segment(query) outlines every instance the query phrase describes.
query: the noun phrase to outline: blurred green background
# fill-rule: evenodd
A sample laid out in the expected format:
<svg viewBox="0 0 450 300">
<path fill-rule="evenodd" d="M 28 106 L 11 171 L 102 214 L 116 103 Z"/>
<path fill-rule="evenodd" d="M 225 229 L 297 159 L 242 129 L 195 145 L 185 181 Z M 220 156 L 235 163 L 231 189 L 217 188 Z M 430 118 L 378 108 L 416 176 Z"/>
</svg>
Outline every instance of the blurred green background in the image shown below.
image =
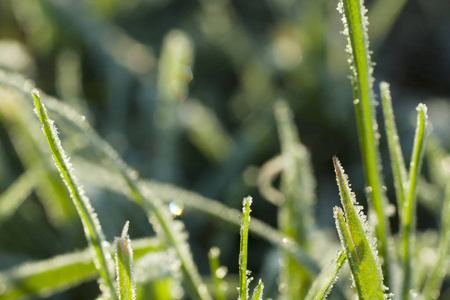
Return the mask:
<svg viewBox="0 0 450 300">
<path fill-rule="evenodd" d="M 27 1 L 23 0 L 1 0 L 0 5 L 0 68 L 19 72 L 36 82 L 37 87 L 75 107 L 141 176 L 177 185 L 238 208 L 243 197 L 250 194 L 254 197 L 253 216 L 276 226 L 275 207 L 262 199 L 256 186 L 259 166 L 280 152 L 272 107 L 277 99 L 286 99 L 294 111 L 302 142 L 310 149 L 317 182 L 317 217 L 319 226 L 333 228 L 332 208 L 339 200 L 330 158 L 336 154 L 344 164 L 358 198 L 364 204 L 363 175 L 353 109 L 351 89 L 340 16 L 336 9 L 337 1 L 314 0 L 242 0 L 238 1 L 216 0 L 99 0 L 95 1 L 55 0 Z M 403 150 L 408 161 L 414 136 L 415 108 L 420 101 L 427 104 L 434 133 L 445 148 L 450 149 L 450 3 L 446 0 L 374 0 L 365 2 L 369 12 L 369 33 L 373 55 L 376 94 L 380 79 L 390 83 Z M 48 210 L 33 193 L 14 216 L 0 226 L 0 268 L 5 269 L 25 260 L 44 258 L 86 247 L 81 226 L 76 218 L 61 226 L 49 217 Z M 208 272 L 206 253 L 214 244 L 222 249 L 222 261 L 232 273 L 236 273 L 239 242 L 237 229 L 228 230 L 187 210 L 180 218 L 185 221 L 196 260 L 202 273 Z M 118 235 L 126 219 L 131 221 L 130 234 L 132 238 L 153 234 L 140 210 L 116 195 L 99 190 L 83 182 L 96 208 L 108 239 Z M 0 190 L 4 191 L 25 169 L 18 157 L 6 124 L 0 123 Z M 258 239 L 250 240 L 251 254 L 248 268 L 258 273 L 264 263 L 269 245 Z M 98 289 L 94 281 L 72 291 L 48 299 L 93 298 Z M 437 227 L 434 215 L 419 205 L 419 228 Z M 380 142 L 384 165 L 388 166 L 388 154 L 385 140 L 383 136 Z M 392 183 L 389 167 L 384 168 L 385 183 Z M 387 184 L 389 200 L 394 203 L 393 186 Z M 392 230 L 398 231 L 395 218 Z"/>
</svg>

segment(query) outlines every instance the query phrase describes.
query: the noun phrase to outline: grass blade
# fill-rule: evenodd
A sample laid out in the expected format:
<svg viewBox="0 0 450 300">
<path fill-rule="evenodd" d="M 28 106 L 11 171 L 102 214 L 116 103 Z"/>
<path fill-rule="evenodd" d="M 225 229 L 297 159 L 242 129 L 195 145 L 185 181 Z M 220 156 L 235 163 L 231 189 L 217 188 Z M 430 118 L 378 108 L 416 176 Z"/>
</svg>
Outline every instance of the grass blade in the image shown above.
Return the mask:
<svg viewBox="0 0 450 300">
<path fill-rule="evenodd" d="M 342 202 L 344 213 L 341 208 L 335 207 L 334 214 L 338 231 L 342 246 L 344 249 L 349 262 L 350 268 L 358 297 L 358 299 L 364 300 L 385 299 L 383 280 L 383 276 L 376 252 L 372 247 L 377 242 L 371 235 L 366 219 L 361 206 L 358 206 L 354 195 L 350 189 L 347 178 L 341 165 L 338 159 L 334 156 L 333 161 Z"/>
<path fill-rule="evenodd" d="M 374 104 L 372 68 L 372 63 L 370 58 L 369 43 L 367 32 L 368 19 L 365 15 L 366 10 L 362 0 L 341 0 L 338 5 L 338 9 L 343 16 L 342 20 L 344 25 L 344 34 L 347 40 L 347 50 L 350 67 L 354 101 L 356 119 L 366 181 L 370 191 L 368 196 L 376 214 L 377 220 L 375 229 L 378 242 L 378 252 L 383 262 L 383 272 L 386 278 L 389 283 L 389 261 L 387 243 L 390 234 L 385 210 L 387 203 L 384 193 L 381 172 L 381 161 L 378 149 L 378 126 L 376 122 Z"/>
<path fill-rule="evenodd" d="M 382 82 L 380 86 L 382 105 L 385 123 L 386 132 L 391 163 L 397 202 L 399 213 L 401 215 L 405 198 L 405 185 L 407 182 L 407 174 L 404 160 L 401 148 L 392 106 L 392 101 L 388 83 Z"/>
<path fill-rule="evenodd" d="M 314 190 L 315 186 L 309 153 L 305 146 L 301 144 L 294 122 L 293 113 L 289 108 L 287 103 L 283 101 L 278 101 L 275 106 L 275 112 L 281 145 L 283 164 L 283 168 L 281 176 L 281 187 L 284 197 L 284 202 L 279 208 L 278 220 L 280 229 L 285 235 L 294 240 L 305 249 L 308 249 L 308 228 L 312 228 L 313 205 L 315 198 Z M 283 263 L 286 267 L 281 270 L 281 282 L 288 287 L 284 292 L 288 299 L 303 299 L 307 293 L 312 281 L 311 275 L 288 254 L 284 252 L 283 257 Z"/>
<path fill-rule="evenodd" d="M 252 201 L 252 197 L 247 197 L 243 199 L 242 216 L 240 230 L 240 243 L 239 266 L 239 283 L 240 281 L 239 290 L 239 300 L 248 300 L 248 284 L 249 284 L 247 268 L 248 248 L 248 231 L 250 219 L 250 208 Z"/>
<path fill-rule="evenodd" d="M 438 298 L 440 294 L 440 290 L 445 277 L 447 272 L 448 264 L 449 266 L 448 258 L 448 254 L 450 246 L 450 183 L 448 183 L 446 188 L 445 197 L 442 210 L 441 221 L 441 231 L 439 245 L 439 257 L 433 270 L 424 287 L 423 294 L 426 300 L 433 300 Z"/>
<path fill-rule="evenodd" d="M 258 283 L 258 284 L 254 290 L 252 298 L 252 300 L 262 300 L 264 285 L 261 279 L 260 279 Z"/>
<path fill-rule="evenodd" d="M 306 300 L 317 300 L 326 299 L 332 288 L 337 279 L 337 277 L 347 257 L 346 256 L 345 251 L 341 250 L 338 255 L 333 261 L 329 267 L 323 269 L 312 285 L 305 299 Z"/>
<path fill-rule="evenodd" d="M 14 214 L 14 213 L 27 198 L 31 193 L 38 183 L 39 179 L 44 172 L 39 168 L 35 168 L 31 169 L 25 170 L 23 174 L 13 183 L 9 186 L 7 190 L 0 196 L 0 223 L 4 222 L 7 219 Z"/>
<path fill-rule="evenodd" d="M 133 268 L 133 250 L 131 246 L 131 242 L 128 233 L 129 222 L 127 221 L 125 224 L 120 238 L 116 238 L 115 243 L 116 244 L 115 251 L 116 272 L 119 300 L 133 300 L 137 297 L 135 291 L 136 291 Z"/>
<path fill-rule="evenodd" d="M 427 121 L 427 107 L 423 104 L 419 104 L 417 108 L 418 113 L 417 120 L 417 125 L 409 172 L 409 183 L 405 201 L 403 205 L 404 209 L 402 216 L 402 248 L 404 279 L 402 293 L 405 300 L 409 299 L 412 280 L 411 272 L 412 240 L 414 235 L 415 225 L 416 201 L 416 194 L 418 175 L 420 171 L 423 159 Z"/>
<path fill-rule="evenodd" d="M 0 296 L 0 300 L 9 300 L 35 296 L 46 296 L 69 288 L 81 283 L 93 279 L 99 275 L 92 259 L 92 253 L 90 248 L 82 251 L 69 254 L 60 255 L 53 258 L 37 262 L 26 263 L 15 268 L 6 271 L 0 272 L 0 281 L 3 285 L 4 291 Z M 138 259 L 150 252 L 160 251 L 165 249 L 161 242 L 153 238 L 144 239 L 132 241 L 135 259 Z"/>
<path fill-rule="evenodd" d="M 224 284 L 222 280 L 225 275 L 227 270 L 226 267 L 221 267 L 219 261 L 220 249 L 216 247 L 212 247 L 214 248 L 211 248 L 208 254 L 209 261 L 212 279 L 213 279 L 215 291 L 215 295 L 217 300 L 225 300 L 226 298 L 225 293 Z"/>
<path fill-rule="evenodd" d="M 72 199 L 76 207 L 83 225 L 86 237 L 89 243 L 93 248 L 95 253 L 95 257 L 94 261 L 106 288 L 103 292 L 109 294 L 114 300 L 116 297 L 114 285 L 110 270 L 111 270 L 112 261 L 110 255 L 105 248 L 105 239 L 100 224 L 92 206 L 80 185 L 78 185 L 67 156 L 65 154 L 58 137 L 57 132 L 52 120 L 48 118 L 46 110 L 41 102 L 38 90 L 33 90 L 32 94 L 34 99 L 35 108 L 43 129 L 46 138 L 57 167 L 70 193 Z"/>
</svg>

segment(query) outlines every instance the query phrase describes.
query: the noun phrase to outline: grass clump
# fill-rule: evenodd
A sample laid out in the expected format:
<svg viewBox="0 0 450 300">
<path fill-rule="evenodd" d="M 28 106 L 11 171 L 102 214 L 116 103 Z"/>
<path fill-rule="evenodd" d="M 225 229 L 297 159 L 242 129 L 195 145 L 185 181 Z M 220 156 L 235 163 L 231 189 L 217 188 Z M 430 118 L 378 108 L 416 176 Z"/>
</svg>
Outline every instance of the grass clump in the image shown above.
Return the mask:
<svg viewBox="0 0 450 300">
<path fill-rule="evenodd" d="M 312 154 L 301 141 L 294 117 L 295 105 L 278 99 L 272 107 L 262 100 L 265 96 L 276 99 L 278 95 L 270 93 L 272 82 L 267 69 L 260 64 L 244 30 L 239 30 L 239 40 L 224 51 L 231 56 L 237 49 L 256 56 L 241 70 L 242 92 L 236 99 L 247 98 L 246 106 L 239 106 L 245 121 L 235 136 L 227 134 L 220 117 L 197 100 L 189 101 L 188 90 L 194 64 L 194 40 L 180 30 L 171 30 L 164 40 L 158 65 L 151 58 L 151 52 L 121 31 L 116 31 L 102 23 L 91 25 L 96 29 L 89 33 L 89 44 L 108 65 L 112 82 L 114 76 L 139 76 L 142 100 L 157 91 L 155 107 L 150 108 L 140 102 L 135 105 L 154 111 L 152 116 L 161 121 L 152 130 L 159 143 L 153 147 L 155 158 L 150 164 L 161 179 L 174 182 L 179 180 L 178 166 L 182 161 L 178 146 L 190 139 L 195 149 L 214 164 L 215 176 L 205 176 L 200 185 L 207 191 L 221 189 L 217 181 L 228 180 L 240 171 L 258 147 L 246 148 L 250 140 L 266 146 L 264 133 L 274 136 L 278 130 L 280 153 L 260 167 L 250 166 L 244 172 L 244 181 L 251 182 L 270 203 L 261 203 L 248 195 L 242 202 L 242 212 L 233 205 L 213 200 L 214 192 L 207 197 L 175 185 L 142 178 L 126 162 L 136 158 L 127 147 L 115 149 L 91 127 L 85 117 L 69 106 L 38 92 L 30 82 L 10 71 L 0 71 L 0 97 L 5 99 L 0 108 L 0 118 L 12 140 L 10 147 L 15 149 L 25 170 L 0 196 L 0 222 L 7 225 L 27 204 L 27 199 L 36 191 L 39 204 L 46 208 L 49 218 L 44 223 L 59 229 L 71 239 L 74 235 L 65 226 L 71 215 L 66 203 L 68 199 L 48 162 L 52 158 L 78 213 L 89 249 L 0 269 L 0 299 L 23 299 L 56 294 L 93 279 L 99 279 L 99 299 L 224 299 L 256 300 L 274 298 L 283 300 L 306 299 L 392 299 L 409 300 L 416 296 L 426 299 L 438 299 L 447 277 L 450 234 L 450 180 L 449 155 L 429 136 L 427 105 L 417 105 L 417 126 L 408 170 L 401 146 L 388 82 L 380 83 L 381 100 L 400 229 L 398 234 L 391 230 L 388 195 L 385 187 L 379 141 L 382 131 L 376 120 L 376 105 L 366 9 L 362 0 L 341 0 L 338 5 L 343 21 L 357 129 L 366 185 L 368 212 L 358 203 L 340 161 L 334 155 L 333 162 L 342 207 L 334 207 L 335 228 L 331 237 L 316 217 L 316 209 L 323 209 L 316 196 L 316 188 L 321 184 L 313 175 Z M 105 233 L 109 223 L 122 225 L 125 211 L 114 214 L 113 201 L 96 210 L 75 175 L 87 182 L 94 200 L 100 191 L 131 200 L 121 205 L 135 209 L 111 248 Z M 417 207 L 425 198 L 438 215 L 439 232 L 426 236 L 417 231 Z M 192 243 L 207 228 L 213 229 L 224 224 L 240 233 L 239 252 L 230 237 L 217 232 L 212 239 L 221 246 L 210 248 L 211 239 L 206 242 L 209 253 L 200 257 L 201 244 Z M 253 235 L 271 244 L 273 248 L 258 276 L 260 281 L 253 283 L 248 269 L 264 260 L 253 248 Z M 201 9 L 220 20 L 226 29 L 235 15 L 226 4 L 202 2 Z M 133 45 L 135 58 L 111 51 L 98 42 L 106 32 L 116 44 L 123 40 Z M 49 1 L 50 6 L 72 19 L 80 7 L 74 4 L 64 5 L 58 1 Z M 256 218 L 264 205 L 269 205 L 277 228 Z M 34 107 L 44 134 L 40 139 L 35 133 L 39 123 L 24 116 Z M 217 37 L 222 29 L 208 25 L 209 19 L 201 19 L 208 37 Z M 238 269 L 229 273 L 219 260 L 227 262 L 238 253 Z M 65 147 L 73 158 L 74 168 L 64 150 L 55 125 L 47 113 L 47 109 L 60 128 Z M 141 219 L 144 239 L 130 240 L 130 233 L 137 228 Z M 144 75 L 154 65 L 159 67 L 156 85 Z M 299 57 L 292 54 L 289 61 L 274 60 L 274 67 L 286 68 Z M 272 52 L 290 53 L 279 36 Z M 123 116 L 122 105 L 111 106 L 108 112 L 112 117 Z M 106 138 L 117 146 L 122 137 L 109 133 Z M 233 56 L 233 67 L 238 69 L 246 61 Z M 84 29 L 90 19 L 86 14 L 76 25 Z M 426 263 L 417 258 L 428 252 L 434 260 Z M 125 120 L 121 119 L 112 128 L 128 127 Z M 109 85 L 112 95 L 121 90 L 121 86 Z M 283 29 L 283 35 L 296 35 L 294 29 Z M 208 257 L 210 276 L 204 275 Z M 430 174 L 421 176 L 422 164 Z M 80 63 L 75 56 L 67 65 Z M 185 217 L 184 211 L 194 214 L 194 218 Z M 233 39 L 222 32 L 224 41 Z M 133 139 L 143 142 L 137 134 Z M 115 271 L 112 257 L 115 252 Z M 250 220 L 252 201 L 254 210 Z"/>
</svg>

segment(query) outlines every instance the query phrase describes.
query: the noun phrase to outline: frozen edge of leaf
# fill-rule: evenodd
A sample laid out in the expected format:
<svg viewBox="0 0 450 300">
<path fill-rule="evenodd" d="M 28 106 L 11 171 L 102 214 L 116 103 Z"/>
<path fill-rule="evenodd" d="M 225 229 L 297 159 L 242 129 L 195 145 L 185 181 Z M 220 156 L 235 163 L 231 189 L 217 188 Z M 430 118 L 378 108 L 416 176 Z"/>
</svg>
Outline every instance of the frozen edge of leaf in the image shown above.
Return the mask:
<svg viewBox="0 0 450 300">
<path fill-rule="evenodd" d="M 133 264 L 133 250 L 131 246 L 131 242 L 128 234 L 129 222 L 128 220 L 125 224 L 120 238 L 115 238 L 115 263 L 116 269 L 117 293 L 120 300 L 130 299 L 134 300 L 136 297 L 136 289 L 134 277 Z"/>
<path fill-rule="evenodd" d="M 334 212 L 336 223 L 342 246 L 346 253 L 349 263 L 354 283 L 360 299 L 374 299 L 373 297 L 380 299 L 385 299 L 391 296 L 384 293 L 387 289 L 383 284 L 383 275 L 376 248 L 376 239 L 373 235 L 372 231 L 367 222 L 367 219 L 363 212 L 362 208 L 357 202 L 354 194 L 349 187 L 348 178 L 343 169 L 338 159 L 333 156 L 333 161 L 344 211 L 340 207 L 335 207 Z M 365 274 L 361 277 L 358 270 L 360 265 L 364 266 L 368 259 L 372 261 L 367 267 Z M 366 284 L 359 280 L 369 276 L 373 280 L 379 283 L 373 282 Z M 370 255 L 363 259 L 360 255 Z M 367 249 L 364 253 L 360 253 L 365 248 Z M 371 294 L 373 291 L 376 295 Z"/>
<path fill-rule="evenodd" d="M 242 215 L 240 229 L 240 241 L 239 264 L 239 281 L 240 283 L 238 291 L 239 291 L 239 300 L 247 300 L 249 296 L 248 290 L 248 286 L 250 281 L 248 278 L 249 273 L 247 269 L 248 247 L 248 231 L 250 219 L 250 214 L 251 210 L 250 207 L 253 199 L 249 196 L 244 198 L 242 204 Z"/>
<path fill-rule="evenodd" d="M 89 243 L 93 248 L 95 254 L 94 259 L 95 264 L 104 282 L 111 297 L 115 298 L 114 280 L 111 277 L 111 271 L 113 263 L 110 254 L 105 250 L 106 243 L 99 220 L 88 198 L 85 194 L 83 187 L 79 184 L 77 179 L 73 173 L 73 169 L 68 157 L 63 150 L 60 139 L 58 137 L 58 131 L 52 120 L 48 117 L 47 112 L 41 101 L 38 90 L 34 89 L 32 91 L 35 107 L 35 111 L 40 121 L 57 168 L 70 193 L 72 199 L 76 207 L 83 225 L 84 231 L 87 239 Z M 99 287 L 104 287 L 101 283 Z M 104 294 L 107 291 L 103 290 Z"/>
</svg>

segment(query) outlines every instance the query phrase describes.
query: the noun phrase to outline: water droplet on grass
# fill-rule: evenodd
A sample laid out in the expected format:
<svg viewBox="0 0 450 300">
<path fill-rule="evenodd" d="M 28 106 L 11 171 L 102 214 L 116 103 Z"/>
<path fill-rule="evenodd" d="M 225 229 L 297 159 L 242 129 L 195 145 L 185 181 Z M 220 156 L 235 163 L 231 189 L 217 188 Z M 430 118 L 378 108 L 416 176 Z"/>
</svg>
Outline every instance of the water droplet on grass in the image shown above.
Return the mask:
<svg viewBox="0 0 450 300">
<path fill-rule="evenodd" d="M 171 202 L 169 205 L 169 209 L 171 213 L 175 216 L 180 216 L 182 213 L 184 208 L 182 204 L 174 203 L 176 202 Z"/>
</svg>

